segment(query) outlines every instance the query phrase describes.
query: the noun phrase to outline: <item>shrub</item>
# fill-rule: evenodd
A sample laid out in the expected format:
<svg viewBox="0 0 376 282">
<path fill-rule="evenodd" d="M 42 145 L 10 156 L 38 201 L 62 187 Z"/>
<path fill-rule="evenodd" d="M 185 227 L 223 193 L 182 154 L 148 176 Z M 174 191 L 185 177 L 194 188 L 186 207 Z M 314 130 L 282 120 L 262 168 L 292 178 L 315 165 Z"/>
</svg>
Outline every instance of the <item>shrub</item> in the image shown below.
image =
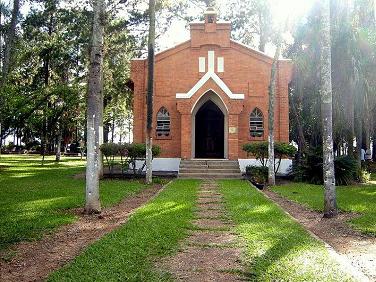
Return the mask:
<svg viewBox="0 0 376 282">
<path fill-rule="evenodd" d="M 306 182 L 314 184 L 323 184 L 323 163 L 322 150 L 319 148 L 316 148 L 309 150 L 303 158 L 300 164 L 294 163 L 291 173 L 295 181 L 299 181 Z M 349 185 L 355 182 L 360 178 L 358 170 L 356 161 L 354 158 L 347 156 L 341 156 L 336 158 L 334 162 L 335 167 L 335 171 L 336 185 Z"/>
<path fill-rule="evenodd" d="M 357 164 L 355 159 L 351 157 L 347 156 L 340 156 L 335 159 L 335 171 L 336 185 L 349 185 L 353 183 L 357 180 L 358 170 Z"/>
<path fill-rule="evenodd" d="M 119 155 L 119 150 L 121 145 L 114 143 L 105 143 L 101 145 L 100 149 L 102 153 L 106 160 L 108 168 L 109 168 L 109 173 L 112 174 L 114 165 L 115 165 L 115 157 Z"/>
<path fill-rule="evenodd" d="M 262 166 L 266 166 L 267 165 L 268 151 L 268 143 L 266 142 L 256 142 L 252 143 L 248 143 L 243 145 L 243 151 L 247 152 L 248 157 L 249 156 L 251 155 L 253 156 L 260 162 Z"/>
<path fill-rule="evenodd" d="M 246 175 L 250 177 L 251 181 L 251 182 L 255 182 L 259 184 L 264 184 L 267 182 L 268 176 L 268 168 L 264 166 L 250 166 L 250 165 L 246 167 Z"/>
<path fill-rule="evenodd" d="M 370 161 L 372 160 L 368 160 L 366 161 L 365 161 L 363 165 L 366 170 L 371 173 L 376 173 L 376 162 Z"/>
<path fill-rule="evenodd" d="M 259 161 L 263 167 L 267 167 L 268 157 L 268 142 L 255 142 L 251 143 L 243 144 L 243 150 L 246 151 L 248 156 L 252 155 Z M 287 143 L 279 142 L 275 142 L 274 147 L 275 158 L 275 162 L 274 167 L 275 173 L 278 171 L 283 157 L 290 157 L 290 158 L 294 156 L 296 152 L 296 148 L 294 146 Z"/>
<path fill-rule="evenodd" d="M 371 173 L 366 170 L 362 169 L 358 172 L 358 179 L 360 183 L 368 183 L 371 179 Z"/>
<path fill-rule="evenodd" d="M 107 165 L 109 169 L 110 174 L 112 175 L 113 169 L 116 164 L 115 158 L 120 156 L 120 164 L 123 175 L 129 168 L 129 165 L 132 164 L 132 168 L 135 175 L 137 173 L 136 166 L 136 160 L 144 160 L 146 156 L 146 145 L 142 143 L 122 144 L 110 143 L 106 143 L 101 145 L 100 149 L 105 157 Z M 160 155 L 161 151 L 160 147 L 153 145 L 152 150 L 153 157 L 156 157 Z M 138 171 L 140 174 L 147 163 L 145 161 L 143 165 Z"/>
<path fill-rule="evenodd" d="M 127 148 L 128 150 L 129 164 L 132 164 L 132 166 L 134 174 L 136 174 L 136 161 L 139 160 L 144 160 L 146 157 L 146 145 L 143 143 L 132 143 L 134 144 L 129 144 Z M 161 151 L 161 150 L 159 146 L 153 145 L 152 148 L 152 152 L 153 158 L 159 156 Z M 146 161 L 145 159 L 144 163 L 140 169 L 139 167 L 138 173 L 140 174 L 143 170 L 146 165 Z"/>
</svg>

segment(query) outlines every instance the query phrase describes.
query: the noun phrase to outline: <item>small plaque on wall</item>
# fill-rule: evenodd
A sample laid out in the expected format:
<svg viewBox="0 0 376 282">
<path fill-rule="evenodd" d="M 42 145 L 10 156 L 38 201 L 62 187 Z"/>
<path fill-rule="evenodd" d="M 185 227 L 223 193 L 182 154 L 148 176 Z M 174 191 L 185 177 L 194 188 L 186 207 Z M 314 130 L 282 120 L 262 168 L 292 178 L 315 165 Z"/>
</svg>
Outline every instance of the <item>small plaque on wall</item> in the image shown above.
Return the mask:
<svg viewBox="0 0 376 282">
<path fill-rule="evenodd" d="M 237 131 L 237 127 L 229 127 L 229 132 L 230 134 L 234 134 L 237 133 L 238 129 Z"/>
</svg>

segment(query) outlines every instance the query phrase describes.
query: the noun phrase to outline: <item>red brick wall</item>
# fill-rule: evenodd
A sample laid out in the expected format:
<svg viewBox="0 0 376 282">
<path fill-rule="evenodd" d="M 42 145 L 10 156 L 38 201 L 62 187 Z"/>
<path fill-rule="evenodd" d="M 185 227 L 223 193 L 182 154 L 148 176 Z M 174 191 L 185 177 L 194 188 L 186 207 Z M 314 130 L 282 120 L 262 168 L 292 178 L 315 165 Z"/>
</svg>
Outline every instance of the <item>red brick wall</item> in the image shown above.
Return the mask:
<svg viewBox="0 0 376 282">
<path fill-rule="evenodd" d="M 228 154 L 230 159 L 245 158 L 246 154 L 242 150 L 242 145 L 255 139 L 251 139 L 249 135 L 249 115 L 256 106 L 264 113 L 264 137 L 257 140 L 267 140 L 268 128 L 268 90 L 272 59 L 261 53 L 230 40 L 229 24 L 215 24 L 216 29 L 210 28 L 205 31 L 204 24 L 195 24 L 191 26 L 191 40 L 156 55 L 155 74 L 154 115 L 154 128 L 156 123 L 156 115 L 161 106 L 166 107 L 170 114 L 171 120 L 171 134 L 169 139 L 159 139 L 154 135 L 154 143 L 162 147 L 162 157 L 176 157 L 191 158 L 191 113 L 193 105 L 207 90 L 212 89 L 221 97 L 229 111 L 228 116 L 229 126 L 237 126 L 237 133 L 228 134 L 229 140 Z M 134 60 L 131 67 L 131 77 L 134 83 L 134 142 L 144 142 L 145 132 L 147 60 Z M 289 142 L 289 132 L 288 85 L 291 79 L 291 61 L 279 61 L 278 68 L 278 77 L 275 118 L 275 134 L 276 140 Z M 199 73 L 199 57 L 205 57 L 207 65 L 208 50 L 215 51 L 215 70 L 216 68 L 217 57 L 224 57 L 224 73 L 216 73 L 233 93 L 246 95 L 244 100 L 231 100 L 211 79 L 189 99 L 176 99 L 176 93 L 187 93 L 205 73 Z"/>
</svg>

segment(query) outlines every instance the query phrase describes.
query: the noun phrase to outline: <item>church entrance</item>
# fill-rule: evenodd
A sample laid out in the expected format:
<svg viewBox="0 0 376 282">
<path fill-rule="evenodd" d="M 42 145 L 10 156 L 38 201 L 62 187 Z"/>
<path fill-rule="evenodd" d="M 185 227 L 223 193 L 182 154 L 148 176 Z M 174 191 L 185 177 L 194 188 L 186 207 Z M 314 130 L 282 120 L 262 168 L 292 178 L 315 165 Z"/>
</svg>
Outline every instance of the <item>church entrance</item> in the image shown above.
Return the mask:
<svg viewBox="0 0 376 282">
<path fill-rule="evenodd" d="M 219 107 L 215 103 L 209 100 L 203 104 L 196 114 L 195 123 L 195 158 L 224 158 L 224 115 Z"/>
</svg>

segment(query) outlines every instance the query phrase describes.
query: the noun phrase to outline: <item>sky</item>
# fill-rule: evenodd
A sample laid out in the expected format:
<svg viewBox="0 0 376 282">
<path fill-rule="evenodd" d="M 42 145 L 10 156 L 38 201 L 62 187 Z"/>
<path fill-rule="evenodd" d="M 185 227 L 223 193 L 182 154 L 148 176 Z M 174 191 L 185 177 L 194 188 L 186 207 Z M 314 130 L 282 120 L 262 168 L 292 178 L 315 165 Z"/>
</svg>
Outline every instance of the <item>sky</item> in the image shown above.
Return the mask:
<svg viewBox="0 0 376 282">
<path fill-rule="evenodd" d="M 276 22 L 284 23 L 287 17 L 291 20 L 302 18 L 310 9 L 316 0 L 271 0 L 272 4 L 272 14 Z M 177 44 L 185 41 L 189 39 L 189 31 L 184 20 L 174 20 L 166 33 L 157 40 L 158 49 L 163 50 L 172 47 Z M 228 0 L 217 0 L 218 10 L 220 11 L 228 3 Z M 21 11 L 24 16 L 30 8 L 28 1 L 25 1 L 22 7 Z M 199 16 L 204 11 L 198 8 L 188 12 L 193 16 Z M 267 48 L 266 53 L 272 56 L 274 52 L 273 46 L 269 45 Z M 141 0 L 139 4 L 147 7 L 149 1 L 145 0 Z M 1 0 L 8 4 L 12 4 L 13 0 Z M 220 12 L 219 13 L 219 18 L 221 18 Z"/>
<path fill-rule="evenodd" d="M 272 13 L 273 17 L 277 23 L 284 24 L 287 18 L 291 21 L 302 19 L 309 11 L 313 5 L 316 0 L 271 0 L 272 4 Z M 189 31 L 185 25 L 185 22 L 181 20 L 175 20 L 172 24 L 168 31 L 160 38 L 159 42 L 159 46 L 161 50 L 169 48 L 179 43 L 189 40 Z M 270 44 L 266 46 L 266 53 L 273 57 L 275 48 L 273 45 Z M 228 0 L 217 0 L 218 5 L 220 10 L 227 4 Z M 195 15 L 202 13 L 204 11 L 197 9 L 191 12 Z M 219 11 L 219 19 L 221 19 L 221 15 Z"/>
</svg>

